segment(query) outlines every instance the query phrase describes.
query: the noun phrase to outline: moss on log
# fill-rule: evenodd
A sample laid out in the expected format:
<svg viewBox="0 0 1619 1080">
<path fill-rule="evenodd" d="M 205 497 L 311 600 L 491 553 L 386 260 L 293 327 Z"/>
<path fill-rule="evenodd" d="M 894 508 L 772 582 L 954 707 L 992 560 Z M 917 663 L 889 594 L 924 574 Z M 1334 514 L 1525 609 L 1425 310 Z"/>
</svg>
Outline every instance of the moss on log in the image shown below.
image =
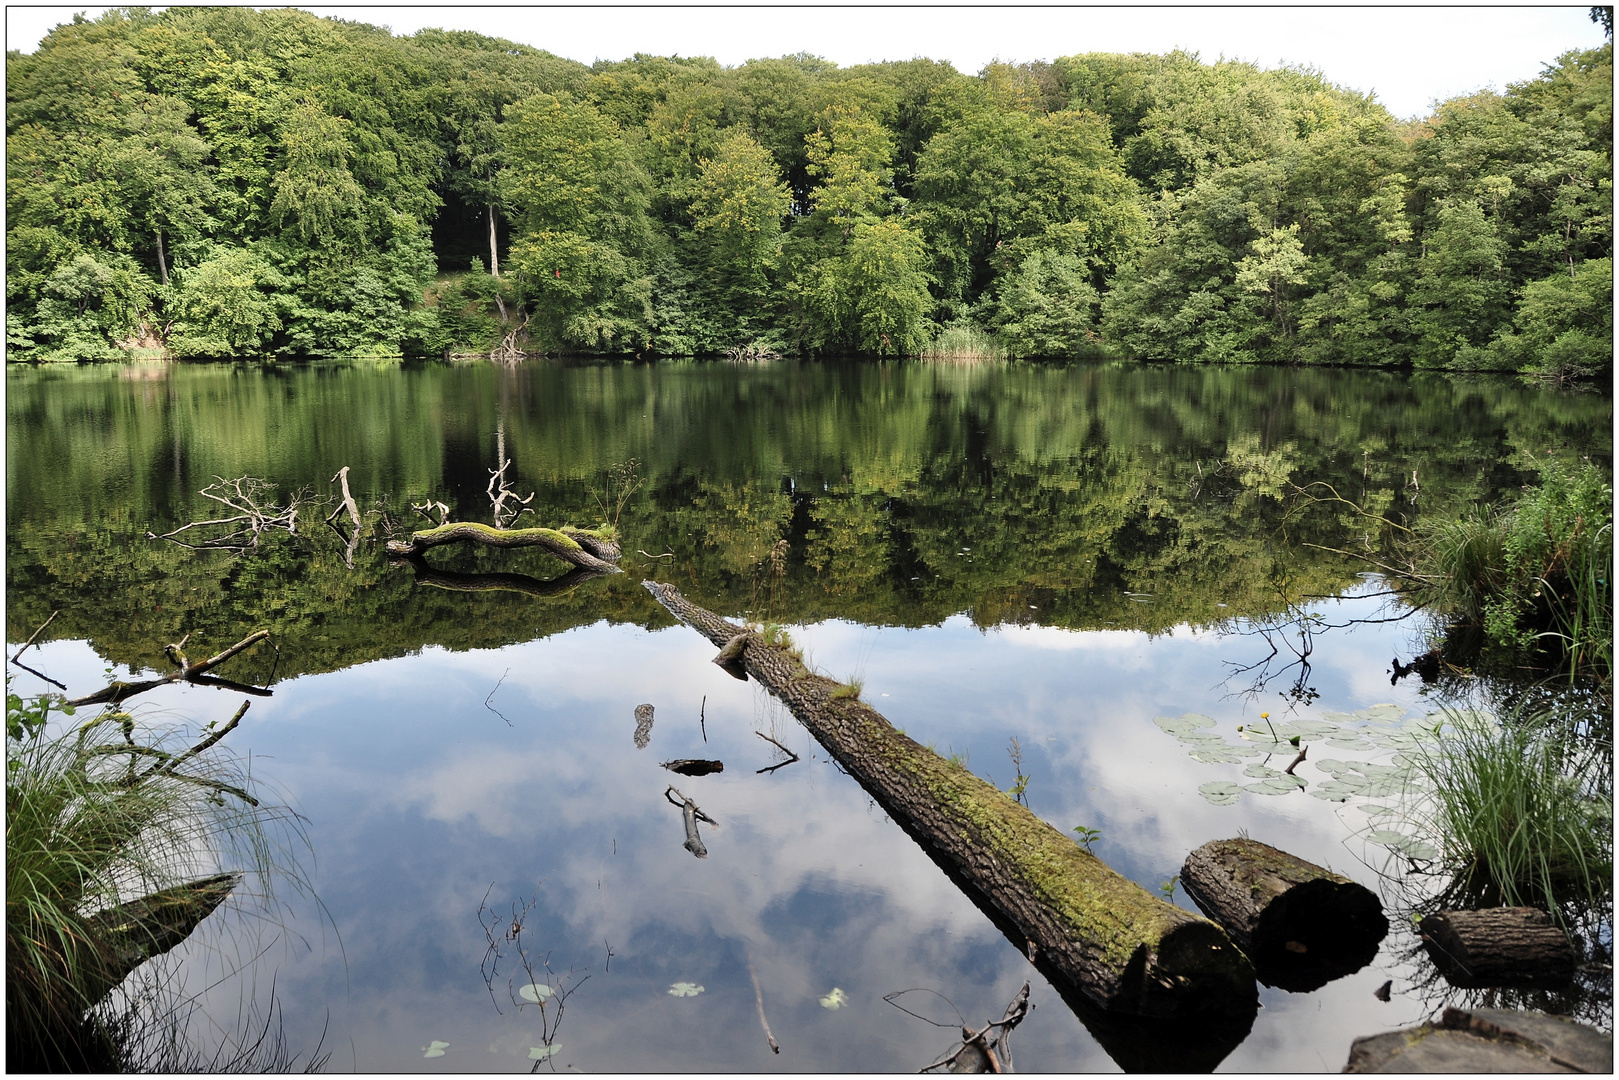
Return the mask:
<svg viewBox="0 0 1619 1080">
<path fill-rule="evenodd" d="M 750 633 L 741 652 L 746 671 L 782 700 L 818 741 L 954 879 L 967 882 L 996 915 L 996 922 L 1065 994 L 1076 993 L 1091 1009 L 1112 1015 L 1199 1023 L 1217 1019 L 1247 1028 L 1258 1006 L 1251 963 L 1216 924 L 1161 900 L 1120 875 L 1003 792 L 906 737 L 868 705 L 852 697 L 833 694 L 842 684 L 807 671 L 797 655 Z M 745 630 L 684 599 L 673 586 L 645 581 L 644 586 L 673 614 L 720 646 L 730 643 Z"/>
<path fill-rule="evenodd" d="M 477 522 L 447 522 L 437 527 L 413 533 L 409 541 L 389 541 L 386 546 L 387 555 L 398 557 L 408 557 L 421 554 L 431 548 L 447 544 L 473 542 L 497 548 L 539 547 L 561 560 L 582 568 L 608 573 L 621 572 L 616 563 L 621 554 L 617 542 L 606 532 L 564 527 L 559 529 L 537 528 L 502 530 Z"/>
<path fill-rule="evenodd" d="M 1224 927 L 1251 959 L 1262 982 L 1294 992 L 1309 992 L 1371 963 L 1389 927 L 1377 895 L 1345 877 L 1252 839 L 1213 840 L 1188 855 L 1179 881 L 1201 910 Z"/>
<path fill-rule="evenodd" d="M 100 956 L 85 974 L 85 1000 L 94 1005 L 145 961 L 168 951 L 182 942 L 224 901 L 241 881 L 240 873 L 222 873 L 163 890 L 97 913 L 86 921 L 86 934 Z"/>
</svg>

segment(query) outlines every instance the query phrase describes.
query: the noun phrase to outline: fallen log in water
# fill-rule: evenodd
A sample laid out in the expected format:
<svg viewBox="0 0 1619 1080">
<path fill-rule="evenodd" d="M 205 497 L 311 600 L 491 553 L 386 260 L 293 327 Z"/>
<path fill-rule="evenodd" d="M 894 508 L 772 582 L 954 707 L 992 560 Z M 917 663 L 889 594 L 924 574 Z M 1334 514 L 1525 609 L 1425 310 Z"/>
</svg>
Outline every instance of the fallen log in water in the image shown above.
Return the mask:
<svg viewBox="0 0 1619 1080">
<path fill-rule="evenodd" d="M 242 879 L 240 873 L 223 873 L 166 889 L 105 910 L 87 919 L 87 938 L 99 945 L 100 959 L 85 972 L 84 1001 L 96 1004 L 146 960 L 164 953 L 181 943 L 226 899 Z"/>
<path fill-rule="evenodd" d="M 1560 984 L 1570 980 L 1579 961 L 1567 937 L 1542 910 L 1521 907 L 1442 912 L 1423 918 L 1419 925 L 1423 945 L 1446 980 L 1459 988 Z"/>
<path fill-rule="evenodd" d="M 852 696 L 833 696 L 841 684 L 809 672 L 795 654 L 750 633 L 740 653 L 746 671 L 783 701 L 835 759 L 956 880 L 966 882 L 974 898 L 1071 1001 L 1070 990 L 1095 1011 L 1178 1022 L 1175 1030 L 1211 1021 L 1240 1025 L 1244 1034 L 1257 1008 L 1257 991 L 1250 963 L 1217 925 L 1161 900 L 1117 873 L 1004 793 L 900 733 L 872 708 Z M 672 585 L 642 583 L 673 614 L 721 647 L 747 631 L 685 600 Z"/>
<path fill-rule="evenodd" d="M 618 544 L 606 534 L 566 526 L 560 529 L 536 528 L 502 530 L 477 522 L 447 522 L 437 527 L 413 533 L 409 541 L 389 540 L 386 546 L 386 553 L 397 558 L 419 555 L 431 548 L 452 543 L 474 542 L 498 548 L 539 547 L 555 557 L 579 567 L 609 573 L 621 572 L 616 563 L 621 554 Z"/>
<path fill-rule="evenodd" d="M 1179 878 L 1187 893 L 1204 913 L 1224 927 L 1251 959 L 1262 982 L 1294 992 L 1308 992 L 1362 968 L 1373 959 L 1389 927 L 1379 899 L 1373 892 L 1345 877 L 1252 839 L 1214 840 L 1189 854 Z"/>
</svg>

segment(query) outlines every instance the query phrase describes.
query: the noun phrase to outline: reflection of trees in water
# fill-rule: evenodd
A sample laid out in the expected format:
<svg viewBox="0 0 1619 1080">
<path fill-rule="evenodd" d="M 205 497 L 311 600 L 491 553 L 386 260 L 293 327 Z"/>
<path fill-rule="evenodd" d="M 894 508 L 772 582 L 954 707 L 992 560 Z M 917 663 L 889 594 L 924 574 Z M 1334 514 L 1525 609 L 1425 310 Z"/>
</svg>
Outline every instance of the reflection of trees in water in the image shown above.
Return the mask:
<svg viewBox="0 0 1619 1080">
<path fill-rule="evenodd" d="M 35 625 L 56 605 L 66 609 L 51 635 L 88 638 L 119 661 L 153 663 L 152 642 L 215 631 L 270 610 L 301 671 L 328 670 L 437 643 L 456 648 L 507 644 L 602 619 L 661 626 L 663 618 L 632 583 L 604 583 L 539 612 L 495 597 L 432 603 L 387 577 L 369 544 L 352 553 L 305 528 L 233 557 L 135 541 L 120 521 L 157 532 L 200 515 L 199 483 L 252 470 L 287 485 L 324 481 L 342 463 L 365 514 L 402 528 L 411 504 L 433 494 L 466 516 L 481 517 L 489 501 L 488 432 L 498 430 L 540 520 L 588 524 L 622 503 L 624 551 L 673 552 L 661 565 L 715 605 L 791 623 L 837 617 L 878 625 L 929 625 L 966 610 L 983 626 L 1008 620 L 1066 627 L 1158 630 L 1281 611 L 1275 580 L 1284 573 L 1292 597 L 1336 592 L 1351 581 L 1352 561 L 1303 544 L 1352 549 L 1357 525 L 1321 506 L 1284 520 L 1284 485 L 1356 479 L 1352 497 L 1375 509 L 1402 499 L 1412 466 L 1420 464 L 1426 514 L 1488 498 L 1522 478 L 1507 458 L 1512 447 L 1562 444 L 1603 453 L 1611 408 L 1604 402 L 1527 391 L 1504 383 L 1426 380 L 1369 372 L 1006 366 L 961 370 L 915 365 L 795 365 L 740 371 L 730 366 L 666 364 L 654 370 L 611 367 L 332 369 L 258 378 L 206 367 L 174 372 L 158 409 L 127 409 L 127 384 L 72 372 L 48 382 L 14 381 L 9 447 L 8 613 L 16 625 Z M 441 562 L 446 573 L 551 575 L 545 560 L 464 552 Z M 638 488 L 612 471 L 633 453 L 646 484 Z M 276 433 L 270 446 L 243 446 L 244 430 Z M 58 424 L 64 409 L 98 423 Z"/>
</svg>

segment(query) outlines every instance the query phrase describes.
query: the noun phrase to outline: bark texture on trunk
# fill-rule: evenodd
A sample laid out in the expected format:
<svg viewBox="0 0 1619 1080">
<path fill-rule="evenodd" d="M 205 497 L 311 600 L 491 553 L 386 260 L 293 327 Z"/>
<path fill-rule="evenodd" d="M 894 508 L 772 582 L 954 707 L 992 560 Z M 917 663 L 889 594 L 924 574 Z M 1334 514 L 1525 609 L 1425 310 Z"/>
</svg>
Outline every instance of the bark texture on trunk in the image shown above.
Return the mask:
<svg viewBox="0 0 1619 1080">
<path fill-rule="evenodd" d="M 1223 926 L 1252 960 L 1261 981 L 1294 992 L 1307 992 L 1362 968 L 1374 958 L 1389 925 L 1376 894 L 1345 877 L 1254 840 L 1239 838 L 1209 842 L 1188 855 L 1180 876 L 1183 887 L 1204 913 Z"/>
<path fill-rule="evenodd" d="M 87 975 L 84 1000 L 96 1004 L 146 960 L 166 952 L 185 940 L 229 895 L 242 880 L 239 873 L 224 873 L 166 889 L 101 912 L 88 919 L 87 936 L 99 946 L 100 960 Z"/>
<path fill-rule="evenodd" d="M 556 557 L 577 566 L 606 573 L 617 573 L 621 571 L 615 564 L 621 555 L 618 543 L 601 533 L 569 527 L 559 529 L 537 528 L 502 530 L 476 522 L 447 522 L 435 528 L 414 532 L 409 542 L 390 540 L 385 547 L 388 555 L 403 558 L 418 555 L 433 547 L 451 543 L 474 542 L 497 548 L 540 547 Z"/>
<path fill-rule="evenodd" d="M 1453 986 L 1467 988 L 1564 983 L 1573 976 L 1579 961 L 1567 937 L 1543 911 L 1531 908 L 1499 908 L 1482 910 L 1440 912 L 1423 919 L 1419 925 L 1422 943 L 1439 970 Z"/>
<path fill-rule="evenodd" d="M 1250 1024 L 1258 1003 L 1252 966 L 1218 926 L 1161 900 L 1116 873 L 1008 795 L 901 734 L 872 708 L 852 696 L 833 697 L 840 684 L 808 671 L 795 654 L 751 632 L 740 651 L 745 671 L 781 699 L 823 746 L 952 877 L 966 881 L 1000 917 L 995 920 L 1057 983 L 1066 983 L 1095 1010 L 1128 1016 L 1198 1022 L 1217 1017 Z M 723 647 L 747 631 L 684 599 L 672 585 L 642 583 L 675 616 Z"/>
</svg>

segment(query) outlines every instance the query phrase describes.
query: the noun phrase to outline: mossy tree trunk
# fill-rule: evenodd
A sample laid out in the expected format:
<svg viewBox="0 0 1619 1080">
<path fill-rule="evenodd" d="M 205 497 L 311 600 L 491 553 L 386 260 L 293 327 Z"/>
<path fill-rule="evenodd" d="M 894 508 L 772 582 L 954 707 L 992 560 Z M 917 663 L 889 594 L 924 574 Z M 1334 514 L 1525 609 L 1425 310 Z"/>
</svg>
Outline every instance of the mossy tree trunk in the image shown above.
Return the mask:
<svg viewBox="0 0 1619 1080">
<path fill-rule="evenodd" d="M 897 731 L 886 719 L 830 679 L 810 673 L 795 654 L 752 633 L 740 648 L 744 669 L 780 699 L 837 760 L 925 850 L 993 907 L 997 922 L 1065 993 L 1076 991 L 1091 1007 L 1111 1014 L 1198 1022 L 1220 1017 L 1250 1024 L 1258 1003 L 1252 965 L 1216 924 L 1162 901 L 1114 871 L 1008 795 Z M 645 581 L 645 588 L 677 617 L 722 647 L 748 632 L 685 600 L 673 586 Z"/>
<path fill-rule="evenodd" d="M 399 558 L 416 556 L 433 547 L 454 543 L 474 542 L 497 548 L 539 547 L 561 560 L 582 568 L 607 573 L 621 572 L 616 563 L 621 554 L 617 542 L 607 533 L 570 527 L 553 528 L 501 529 L 475 522 L 447 522 L 437 527 L 413 533 L 409 541 L 389 541 L 385 547 L 388 555 Z"/>
</svg>

